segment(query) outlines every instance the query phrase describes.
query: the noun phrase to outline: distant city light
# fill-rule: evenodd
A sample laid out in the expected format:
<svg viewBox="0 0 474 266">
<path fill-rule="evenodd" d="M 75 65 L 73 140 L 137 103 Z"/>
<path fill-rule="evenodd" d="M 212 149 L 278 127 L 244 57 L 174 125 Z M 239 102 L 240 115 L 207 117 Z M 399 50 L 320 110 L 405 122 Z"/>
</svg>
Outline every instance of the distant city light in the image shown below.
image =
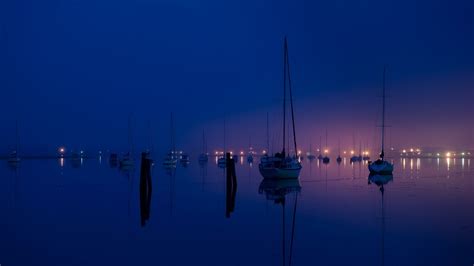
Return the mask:
<svg viewBox="0 0 474 266">
<path fill-rule="evenodd" d="M 406 152 L 405 148 L 402 152 L 402 153 L 406 153 Z"/>
<path fill-rule="evenodd" d="M 63 147 L 61 147 L 58 149 L 59 153 L 64 154 L 65 152 L 65 148 Z"/>
<path fill-rule="evenodd" d="M 325 153 L 327 154 L 329 151 L 328 149 L 325 149 L 324 152 Z"/>
<path fill-rule="evenodd" d="M 350 152 L 352 156 L 354 153 L 354 151 L 352 150 Z"/>
<path fill-rule="evenodd" d="M 446 157 L 450 157 L 451 155 L 450 151 L 449 153 L 448 151 L 446 154 Z"/>
<path fill-rule="evenodd" d="M 411 147 L 410 152 L 414 152 L 414 149 L 412 148 Z"/>
</svg>

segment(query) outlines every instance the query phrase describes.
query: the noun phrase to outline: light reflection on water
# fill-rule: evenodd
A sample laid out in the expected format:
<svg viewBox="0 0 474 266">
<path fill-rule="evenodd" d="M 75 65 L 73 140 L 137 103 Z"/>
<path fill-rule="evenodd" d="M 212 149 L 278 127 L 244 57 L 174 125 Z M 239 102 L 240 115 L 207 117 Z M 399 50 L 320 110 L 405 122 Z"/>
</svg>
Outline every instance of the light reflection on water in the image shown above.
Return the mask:
<svg viewBox="0 0 474 266">
<path fill-rule="evenodd" d="M 456 163 L 453 159 L 395 159 L 394 180 L 384 186 L 383 206 L 380 189 L 374 184 L 368 185 L 366 162 L 351 164 L 344 158 L 340 166 L 334 161 L 327 165 L 304 160 L 298 193 L 285 195 L 285 204 L 283 209 L 281 190 L 286 184 L 265 184 L 263 193 L 259 193 L 262 180 L 258 172 L 258 165 L 249 166 L 242 158 L 236 166 L 237 178 L 233 213 L 226 219 L 227 197 L 225 171 L 211 161 L 203 167 L 193 161 L 187 168 L 165 171 L 158 161 L 152 170 L 152 195 L 149 221 L 141 228 L 139 184 L 140 170 L 138 164 L 134 170 L 123 172 L 105 162 L 90 159 L 78 164 L 69 159 L 52 160 L 24 160 L 18 169 L 0 165 L 0 210 L 5 216 L 0 222 L 0 262 L 4 265 L 99 265 L 103 264 L 126 265 L 160 264 L 171 265 L 281 265 L 283 259 L 287 264 L 292 253 L 292 265 L 380 265 L 382 260 L 386 265 L 471 265 L 474 260 L 474 192 L 474 174 L 469 158 Z M 381 230 L 382 213 L 384 222 Z"/>
</svg>

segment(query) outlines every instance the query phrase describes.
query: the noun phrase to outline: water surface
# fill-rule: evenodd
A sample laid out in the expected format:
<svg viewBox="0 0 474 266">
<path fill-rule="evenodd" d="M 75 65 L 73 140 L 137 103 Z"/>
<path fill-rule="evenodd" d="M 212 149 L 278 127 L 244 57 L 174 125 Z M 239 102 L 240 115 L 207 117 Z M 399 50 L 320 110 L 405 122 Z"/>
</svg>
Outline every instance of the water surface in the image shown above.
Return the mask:
<svg viewBox="0 0 474 266">
<path fill-rule="evenodd" d="M 189 167 L 178 167 L 175 172 L 165 171 L 159 162 L 152 168 L 152 190 L 149 220 L 142 225 L 140 205 L 140 169 L 122 171 L 109 165 L 106 159 L 89 159 L 79 163 L 68 160 L 23 160 L 17 169 L 8 166 L 6 162 L 0 163 L 0 236 L 0 265 L 278 265 L 294 265 L 473 265 L 474 258 L 474 162 L 467 159 L 395 159 L 394 179 L 384 186 L 384 195 L 376 184 L 368 184 L 366 165 L 332 162 L 328 165 L 305 161 L 299 183 L 281 184 L 263 184 L 256 165 L 237 163 L 237 186 L 235 191 L 227 190 L 224 170 L 217 167 L 212 159 L 204 166 L 200 166 L 195 155 Z"/>
</svg>

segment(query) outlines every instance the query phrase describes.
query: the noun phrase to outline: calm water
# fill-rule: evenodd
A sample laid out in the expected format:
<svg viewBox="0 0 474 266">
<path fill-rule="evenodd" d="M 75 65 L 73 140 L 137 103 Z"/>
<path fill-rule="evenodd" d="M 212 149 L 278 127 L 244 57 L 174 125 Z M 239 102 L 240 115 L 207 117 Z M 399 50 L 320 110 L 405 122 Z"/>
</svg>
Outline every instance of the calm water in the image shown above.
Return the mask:
<svg viewBox="0 0 474 266">
<path fill-rule="evenodd" d="M 20 265 L 274 265 L 290 264 L 302 265 L 474 265 L 474 160 L 395 160 L 394 180 L 384 186 L 383 202 L 381 190 L 374 184 L 368 185 L 366 165 L 337 164 L 333 162 L 326 166 L 305 161 L 300 183 L 263 184 L 256 165 L 238 164 L 234 207 L 232 193 L 227 193 L 224 172 L 216 166 L 212 158 L 205 168 L 198 165 L 196 157 L 191 157 L 192 162 L 187 168 L 179 167 L 175 173 L 167 173 L 158 162 L 152 170 L 152 191 L 150 219 L 141 227 L 140 202 L 140 176 L 138 168 L 131 172 L 123 172 L 111 167 L 106 160 L 90 159 L 79 165 L 66 160 L 63 166 L 56 160 L 24 160 L 18 170 L 10 168 L 5 161 L 0 166 L 0 236 L 0 262 L 1 266 Z"/>
</svg>

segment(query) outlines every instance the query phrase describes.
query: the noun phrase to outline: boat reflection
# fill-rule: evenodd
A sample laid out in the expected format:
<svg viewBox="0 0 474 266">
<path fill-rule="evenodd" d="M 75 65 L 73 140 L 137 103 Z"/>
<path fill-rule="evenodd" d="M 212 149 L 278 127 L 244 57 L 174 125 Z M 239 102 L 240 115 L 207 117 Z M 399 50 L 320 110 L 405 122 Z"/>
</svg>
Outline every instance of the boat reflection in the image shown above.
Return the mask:
<svg viewBox="0 0 474 266">
<path fill-rule="evenodd" d="M 381 265 L 384 265 L 385 259 L 385 220 L 384 199 L 384 194 L 385 190 L 384 185 L 386 185 L 393 180 L 393 175 L 369 175 L 368 179 L 368 183 L 369 185 L 373 183 L 377 185 L 378 186 L 381 193 L 381 213 L 382 211 L 381 218 L 381 242 L 380 246 L 381 250 Z"/>
<path fill-rule="evenodd" d="M 263 179 L 259 187 L 259 194 L 265 194 L 267 200 L 271 200 L 276 204 L 282 206 L 282 265 L 286 265 L 286 248 L 285 225 L 285 211 L 286 199 L 287 195 L 291 194 L 295 194 L 295 199 L 293 209 L 293 213 L 292 222 L 290 243 L 289 252 L 288 265 L 291 265 L 292 261 L 293 242 L 295 229 L 296 211 L 298 195 L 301 191 L 301 187 L 299 179 L 282 179 L 278 180 L 274 179 Z"/>
</svg>

